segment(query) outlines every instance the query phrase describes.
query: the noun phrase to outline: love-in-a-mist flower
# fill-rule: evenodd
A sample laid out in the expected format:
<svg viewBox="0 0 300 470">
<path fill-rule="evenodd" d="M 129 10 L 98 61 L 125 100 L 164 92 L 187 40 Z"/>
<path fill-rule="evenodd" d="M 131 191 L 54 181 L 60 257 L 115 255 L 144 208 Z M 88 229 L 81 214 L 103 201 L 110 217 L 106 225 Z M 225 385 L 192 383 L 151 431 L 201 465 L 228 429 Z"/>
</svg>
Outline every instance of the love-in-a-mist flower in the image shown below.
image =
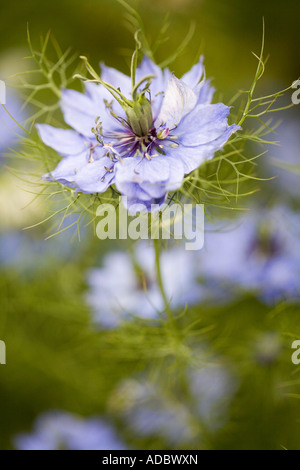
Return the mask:
<svg viewBox="0 0 300 470">
<path fill-rule="evenodd" d="M 54 411 L 40 415 L 35 424 L 34 431 L 30 434 L 20 434 L 14 438 L 15 447 L 19 450 L 125 450 L 126 446 L 117 436 L 116 432 L 112 426 L 106 422 L 98 418 L 85 419 L 65 412 Z"/>
<path fill-rule="evenodd" d="M 240 128 L 236 125 L 228 126 L 228 118 L 230 108 L 221 103 L 211 104 L 214 91 L 205 77 L 202 58 L 189 72 L 179 79 L 167 69 L 162 70 L 149 59 L 145 57 L 131 78 L 113 69 L 102 65 L 101 79 L 92 68 L 88 67 L 96 83 L 85 83 L 85 94 L 72 90 L 63 90 L 61 104 L 65 122 L 74 129 L 59 129 L 46 125 L 37 125 L 39 135 L 45 144 L 53 148 L 63 157 L 56 169 L 43 177 L 47 180 L 55 180 L 80 192 L 87 193 L 104 193 L 112 183 L 122 195 L 127 196 L 127 206 L 133 214 L 139 210 L 151 210 L 151 204 L 163 204 L 169 191 L 178 190 L 182 185 L 184 176 L 196 169 L 205 161 L 212 158 L 217 151 L 222 149 L 232 134 Z"/>
</svg>

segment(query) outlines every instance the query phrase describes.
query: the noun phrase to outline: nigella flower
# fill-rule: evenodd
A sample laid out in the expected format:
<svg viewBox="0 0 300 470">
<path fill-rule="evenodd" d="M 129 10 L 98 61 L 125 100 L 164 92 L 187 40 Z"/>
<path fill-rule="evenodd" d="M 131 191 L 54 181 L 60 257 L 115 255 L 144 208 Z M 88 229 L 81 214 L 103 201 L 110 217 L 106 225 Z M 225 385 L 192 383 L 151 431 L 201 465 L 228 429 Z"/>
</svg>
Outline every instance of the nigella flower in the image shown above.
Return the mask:
<svg viewBox="0 0 300 470">
<path fill-rule="evenodd" d="M 19 450 L 126 450 L 126 446 L 119 440 L 113 427 L 104 421 L 98 418 L 84 419 L 68 413 L 56 411 L 43 414 L 37 420 L 32 434 L 21 434 L 16 436 L 14 440 L 15 447 Z"/>
<path fill-rule="evenodd" d="M 299 215 L 287 207 L 281 206 L 270 209 L 255 209 L 251 212 L 237 221 L 235 227 L 218 232 L 208 233 L 206 239 L 206 248 L 200 255 L 199 265 L 200 264 L 203 276 L 206 280 L 216 282 L 227 286 L 229 291 L 236 288 L 251 292 L 268 303 L 284 300 L 300 300 L 300 224 Z"/>
<path fill-rule="evenodd" d="M 39 134 L 44 143 L 54 149 L 63 157 L 57 168 L 45 176 L 45 180 L 55 180 L 80 192 L 87 193 L 103 193 L 113 183 L 122 195 L 127 196 L 127 206 L 133 213 L 143 209 L 150 210 L 152 204 L 162 204 L 165 200 L 168 192 L 180 188 L 185 175 L 192 172 L 224 146 L 232 134 L 240 128 L 235 125 L 229 126 L 227 120 L 230 109 L 222 103 L 210 105 L 214 91 L 204 76 L 203 59 L 179 80 L 167 69 L 163 70 L 145 57 L 133 78 L 103 65 L 101 78 L 92 71 L 94 77 L 99 83 L 86 83 L 85 94 L 72 90 L 63 90 L 61 104 L 65 122 L 74 129 L 59 129 L 46 125 L 37 125 Z"/>
<path fill-rule="evenodd" d="M 88 272 L 88 280 L 89 290 L 87 294 L 87 302 L 92 308 L 94 323 L 106 328 L 116 328 L 120 322 L 136 316 L 149 319 L 158 318 L 158 313 L 164 310 L 164 303 L 157 283 L 153 248 L 142 243 L 136 246 L 132 259 L 127 253 L 119 252 L 112 252 L 105 257 L 103 267 L 93 269 Z M 187 304 L 193 304 L 201 299 L 201 289 L 196 280 L 196 265 L 193 253 L 177 247 L 162 253 L 161 260 L 162 279 L 164 283 L 166 294 L 173 308 L 183 307 Z"/>
</svg>

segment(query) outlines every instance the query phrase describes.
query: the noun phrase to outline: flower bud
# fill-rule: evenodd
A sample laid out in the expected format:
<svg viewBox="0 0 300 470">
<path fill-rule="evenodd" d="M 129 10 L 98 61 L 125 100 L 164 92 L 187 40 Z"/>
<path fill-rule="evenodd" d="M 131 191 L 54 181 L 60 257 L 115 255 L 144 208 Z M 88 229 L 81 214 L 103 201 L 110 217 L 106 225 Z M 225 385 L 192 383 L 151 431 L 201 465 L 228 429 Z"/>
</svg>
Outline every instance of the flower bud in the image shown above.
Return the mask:
<svg viewBox="0 0 300 470">
<path fill-rule="evenodd" d="M 149 101 L 146 97 L 141 95 L 137 100 L 132 102 L 132 107 L 126 106 L 125 110 L 128 122 L 133 132 L 139 137 L 143 137 L 148 135 L 150 130 L 153 126 L 153 121 L 151 105 Z"/>
</svg>

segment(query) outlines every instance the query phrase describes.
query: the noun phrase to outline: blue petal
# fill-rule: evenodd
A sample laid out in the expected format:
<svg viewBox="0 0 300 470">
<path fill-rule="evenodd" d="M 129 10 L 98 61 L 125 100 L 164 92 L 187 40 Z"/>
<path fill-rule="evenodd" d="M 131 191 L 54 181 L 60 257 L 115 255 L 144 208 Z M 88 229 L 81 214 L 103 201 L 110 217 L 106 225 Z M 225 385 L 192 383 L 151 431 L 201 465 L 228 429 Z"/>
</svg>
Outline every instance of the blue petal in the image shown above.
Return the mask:
<svg viewBox="0 0 300 470">
<path fill-rule="evenodd" d="M 166 149 L 166 154 L 165 158 L 166 158 L 168 163 L 170 172 L 168 180 L 165 184 L 164 187 L 166 191 L 173 191 L 179 189 L 182 185 L 185 173 L 184 165 L 181 159 L 177 158 L 176 149 L 171 149 L 175 151 L 170 153 L 170 149 Z"/>
<path fill-rule="evenodd" d="M 89 157 L 89 151 L 87 150 L 81 154 L 74 156 L 64 157 L 60 162 L 54 171 L 48 174 L 43 176 L 43 180 L 55 180 L 59 182 L 68 186 L 74 186 L 75 179 L 77 174 L 83 167 L 87 165 Z"/>
<path fill-rule="evenodd" d="M 108 168 L 113 170 L 113 164 L 107 156 L 101 159 L 85 165 L 77 172 L 75 180 L 75 184 L 77 189 L 82 192 L 92 194 L 105 192 L 109 186 L 113 183 L 114 177 L 114 171 L 110 172 L 106 169 Z"/>
<path fill-rule="evenodd" d="M 113 119 L 110 113 L 106 108 L 105 104 L 105 100 L 113 105 L 113 111 L 119 116 L 125 118 L 126 116 L 124 110 L 105 87 L 100 84 L 93 83 L 87 82 L 85 85 L 87 96 L 93 101 L 96 112 L 94 119 L 99 116 L 103 124 L 103 129 L 116 130 L 120 130 L 121 127 L 115 119 Z"/>
<path fill-rule="evenodd" d="M 101 79 L 106 82 L 112 85 L 116 88 L 120 88 L 121 92 L 127 97 L 130 98 L 131 96 L 131 90 L 132 88 L 131 83 L 131 79 L 130 77 L 115 69 L 107 66 L 102 63 L 100 64 L 101 70 Z"/>
<path fill-rule="evenodd" d="M 140 185 L 137 183 L 123 183 L 118 186 L 119 191 L 125 196 L 126 196 L 130 199 L 134 199 L 142 201 L 148 201 L 152 199 L 158 199 L 164 196 L 167 192 L 163 185 L 146 183 Z"/>
<path fill-rule="evenodd" d="M 80 93 L 74 90 L 64 89 L 62 92 L 61 106 L 64 116 L 65 122 L 78 132 L 91 138 L 95 138 L 91 130 L 95 125 L 95 120 L 100 114 L 103 108 L 99 110 L 97 105 L 98 103 L 91 100 L 90 96 Z"/>
<path fill-rule="evenodd" d="M 240 126 L 232 125 L 217 139 L 207 144 L 202 145 L 195 147 L 190 147 L 181 145 L 176 149 L 174 149 L 174 153 L 182 162 L 184 166 L 185 173 L 187 174 L 193 171 L 206 161 L 212 159 L 217 151 L 221 150 L 227 142 L 233 133 L 234 133 L 240 129 Z"/>
<path fill-rule="evenodd" d="M 147 201 L 141 201 L 137 199 L 132 198 L 132 199 L 125 197 L 122 200 L 124 207 L 128 210 L 129 214 L 134 215 L 140 212 L 144 212 L 145 210 L 148 212 L 156 211 L 160 209 L 160 208 L 164 203 L 166 199 L 166 193 L 164 196 L 158 199 L 153 198 Z"/>
<path fill-rule="evenodd" d="M 112 98 L 112 96 L 102 85 L 95 83 L 90 82 L 86 82 L 85 85 L 85 96 L 91 100 L 98 109 L 100 106 L 100 110 L 103 111 L 105 106 L 104 105 L 104 100 L 111 98 Z"/>
<path fill-rule="evenodd" d="M 198 97 L 197 105 L 198 104 L 210 104 L 213 98 L 213 96 L 215 92 L 215 88 L 210 85 L 210 80 L 205 80 L 207 81 L 202 82 L 198 85 L 194 91 L 195 91 Z"/>
<path fill-rule="evenodd" d="M 155 78 L 152 80 L 151 89 L 152 94 L 160 93 L 165 91 L 169 80 L 172 76 L 171 72 L 167 69 L 162 70 L 160 67 L 153 62 L 147 57 L 145 56 L 137 69 L 136 74 L 136 81 L 137 83 L 147 75 L 155 75 Z"/>
<path fill-rule="evenodd" d="M 166 124 L 167 128 L 172 129 L 177 127 L 185 115 L 187 115 L 196 106 L 197 100 L 197 96 L 194 91 L 183 82 L 179 80 L 173 75 L 169 81 L 167 89 L 160 113 L 156 124 L 158 128 L 161 123 Z"/>
<path fill-rule="evenodd" d="M 77 155 L 82 152 L 87 148 L 85 144 L 84 138 L 73 130 L 63 129 L 56 128 L 49 125 L 44 124 L 37 124 L 36 127 L 38 131 L 39 135 L 42 140 L 47 146 L 51 147 L 55 150 L 61 155 Z"/>
<path fill-rule="evenodd" d="M 205 57 L 201 56 L 199 62 L 187 73 L 183 76 L 181 80 L 194 90 L 198 98 L 197 100 L 197 104 L 210 104 L 212 100 L 215 90 L 210 84 L 210 80 L 206 80 L 205 75 L 205 69 L 203 63 Z"/>
<path fill-rule="evenodd" d="M 166 192 L 167 192 L 166 187 L 166 183 L 160 183 L 162 184 L 157 183 L 155 184 L 147 183 L 143 183 L 142 187 L 144 191 L 148 194 L 148 200 L 150 195 L 151 200 L 152 199 L 159 199 L 165 196 Z"/>
<path fill-rule="evenodd" d="M 228 127 L 227 119 L 230 112 L 230 108 L 221 103 L 213 105 L 199 105 L 182 120 L 176 131 L 176 135 L 180 138 L 180 142 L 185 146 L 194 147 L 208 143 L 215 140 L 225 133 Z"/>
<path fill-rule="evenodd" d="M 117 186 L 122 183 L 133 182 L 141 184 L 146 182 L 151 183 L 158 183 L 168 180 L 170 172 L 168 163 L 164 156 L 160 156 L 148 160 L 144 157 L 133 157 L 124 159 L 122 163 L 118 162 L 116 166 L 116 182 Z"/>
<path fill-rule="evenodd" d="M 161 68 L 145 56 L 142 61 L 136 72 L 136 84 L 143 78 L 148 75 L 156 75 L 150 86 L 152 108 L 154 120 L 156 119 L 160 111 L 163 99 L 163 94 L 167 88 L 168 82 L 172 75 L 170 71 L 167 69 L 162 70 Z M 142 87 L 145 85 L 143 83 Z"/>
<path fill-rule="evenodd" d="M 110 158 L 106 157 L 103 149 L 96 149 L 93 155 L 94 161 L 90 163 L 90 152 L 88 148 L 86 151 L 78 155 L 65 157 L 61 160 L 56 169 L 43 177 L 44 180 L 55 180 L 62 184 L 76 189 L 81 192 L 93 194 L 93 193 L 104 192 L 113 183 L 114 175 L 114 165 Z"/>
</svg>

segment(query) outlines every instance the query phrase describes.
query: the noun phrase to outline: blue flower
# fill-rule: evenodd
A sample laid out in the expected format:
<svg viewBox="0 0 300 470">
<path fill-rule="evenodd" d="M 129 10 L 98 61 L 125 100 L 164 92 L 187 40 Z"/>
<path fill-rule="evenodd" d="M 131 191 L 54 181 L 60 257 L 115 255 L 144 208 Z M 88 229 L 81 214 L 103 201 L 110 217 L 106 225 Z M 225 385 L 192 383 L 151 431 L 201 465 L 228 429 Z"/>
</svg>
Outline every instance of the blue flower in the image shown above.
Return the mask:
<svg viewBox="0 0 300 470">
<path fill-rule="evenodd" d="M 126 446 L 120 441 L 111 425 L 98 418 L 85 419 L 63 412 L 50 412 L 40 416 L 36 422 L 33 434 L 21 434 L 15 437 L 14 441 L 15 447 L 19 450 L 126 450 Z"/>
<path fill-rule="evenodd" d="M 151 210 L 151 204 L 162 204 L 165 200 L 168 192 L 179 189 L 185 176 L 213 157 L 216 152 L 222 149 L 232 134 L 240 128 L 235 125 L 229 126 L 227 120 L 230 108 L 221 103 L 211 104 L 214 90 L 204 76 L 203 59 L 179 80 L 168 69 L 162 70 L 145 57 L 137 71 L 135 78 L 136 88 L 132 89 L 131 78 L 111 68 L 102 65 L 101 84 L 87 83 L 84 95 L 73 90 L 63 90 L 61 104 L 65 122 L 74 129 L 59 129 L 46 125 L 37 125 L 39 135 L 45 144 L 55 149 L 63 158 L 55 170 L 43 177 L 47 180 L 55 180 L 78 191 L 86 193 L 103 193 L 113 183 L 122 195 L 127 197 L 127 205 L 131 212 L 136 212 L 142 204 L 146 210 Z"/>
<path fill-rule="evenodd" d="M 300 222 L 299 215 L 283 206 L 270 209 L 255 209 L 250 213 L 238 220 L 235 227 L 224 231 L 206 234 L 206 249 L 201 253 L 199 262 L 204 279 L 218 283 L 227 288 L 228 292 L 233 292 L 236 288 L 256 294 L 259 298 L 268 303 L 272 303 L 283 300 L 300 300 Z"/>
<path fill-rule="evenodd" d="M 132 260 L 128 254 L 120 252 L 109 253 L 104 260 L 103 267 L 90 270 L 88 274 L 88 284 L 90 288 L 87 295 L 87 303 L 91 306 L 93 313 L 93 319 L 95 323 L 105 328 L 115 328 L 123 321 L 131 318 L 135 315 L 144 318 L 157 319 L 159 311 L 163 311 L 164 304 L 157 284 L 153 248 L 142 243 L 136 247 Z M 161 260 L 162 276 L 167 297 L 173 308 L 184 307 L 186 303 L 190 305 L 200 300 L 202 291 L 196 280 L 196 269 L 195 258 L 192 252 L 188 252 L 178 248 L 174 248 L 162 253 Z"/>
</svg>

